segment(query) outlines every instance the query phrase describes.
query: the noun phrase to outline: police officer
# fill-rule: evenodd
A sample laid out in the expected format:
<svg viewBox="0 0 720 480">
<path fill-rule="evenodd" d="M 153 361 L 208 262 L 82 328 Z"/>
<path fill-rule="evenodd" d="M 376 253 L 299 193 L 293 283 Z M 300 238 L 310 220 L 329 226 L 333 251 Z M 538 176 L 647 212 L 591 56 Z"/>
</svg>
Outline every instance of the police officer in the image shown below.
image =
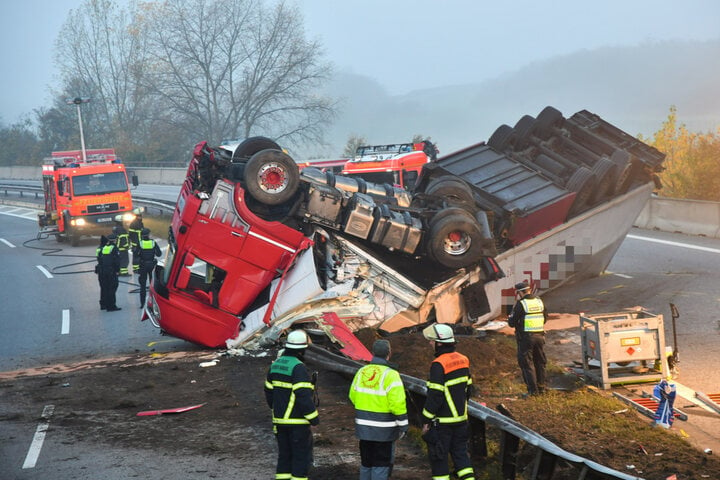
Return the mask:
<svg viewBox="0 0 720 480">
<path fill-rule="evenodd" d="M 135 217 L 129 225 L 128 227 L 129 231 L 129 235 L 133 256 L 133 272 L 138 274 L 140 266 L 139 262 L 140 258 L 139 251 L 139 245 L 141 240 L 142 230 L 144 227 L 142 216 L 142 211 L 139 207 L 133 210 Z"/>
<path fill-rule="evenodd" d="M 108 311 L 117 311 L 122 309 L 116 306 L 116 292 L 118 285 L 118 277 L 120 265 L 119 254 L 118 250 L 116 246 L 117 237 L 114 233 L 107 236 L 107 244 L 103 246 L 100 250 L 98 258 L 98 272 L 101 289 L 101 296 L 100 301 L 101 309 Z"/>
<path fill-rule="evenodd" d="M 467 408 L 467 401 L 471 394 L 472 382 L 469 366 L 469 358 L 455 351 L 456 347 L 453 330 L 449 325 L 436 323 L 424 329 L 423 334 L 426 339 L 430 340 L 435 350 L 435 359 L 431 364 L 427 389 L 427 396 L 423 411 L 423 438 L 427 444 L 433 480 L 450 480 L 450 473 L 448 455 L 452 458 L 456 476 L 462 480 L 474 480 L 474 472 L 468 453 L 469 430 Z"/>
<path fill-rule="evenodd" d="M 122 216 L 118 215 L 115 219 L 116 223 L 112 233 L 116 234 L 117 238 L 117 246 L 120 258 L 120 276 L 126 276 L 130 275 L 128 270 L 129 260 L 130 240 L 128 232 L 125 229 L 122 224 Z"/>
<path fill-rule="evenodd" d="M 144 227 L 141 232 L 141 238 L 138 249 L 139 267 L 140 299 L 140 308 L 144 307 L 146 296 L 146 284 L 148 280 L 152 282 L 152 274 L 157 262 L 156 257 L 160 256 L 162 252 L 156 242 L 150 238 L 150 230 Z"/>
<path fill-rule="evenodd" d="M 309 338 L 303 330 L 295 330 L 288 335 L 285 347 L 280 356 L 271 366 L 268 372 L 264 388 L 267 403 L 272 411 L 272 419 L 278 445 L 278 455 L 275 479 L 307 480 L 312 457 L 312 437 L 311 426 L 319 424 L 319 417 L 313 397 L 314 387 L 303 361 L 305 352 L 309 343 Z"/>
<path fill-rule="evenodd" d="M 355 407 L 355 433 L 359 440 L 361 459 L 360 480 L 387 480 L 391 474 L 394 458 L 394 442 L 408 431 L 408 422 L 405 390 L 399 372 L 388 363 L 391 353 L 391 346 L 387 340 L 376 340 L 372 347 L 373 358 L 370 363 L 357 371 L 349 391 L 349 398 Z"/>
<path fill-rule="evenodd" d="M 547 314 L 542 300 L 533 294 L 529 284 L 525 281 L 515 285 L 516 294 L 519 298 L 513 308 L 508 320 L 508 325 L 515 328 L 515 333 L 517 345 L 517 356 L 523 379 L 527 387 L 528 394 L 533 395 L 544 393 L 546 385 L 546 356 L 544 352 L 545 338 L 544 325 L 547 319 Z"/>
</svg>

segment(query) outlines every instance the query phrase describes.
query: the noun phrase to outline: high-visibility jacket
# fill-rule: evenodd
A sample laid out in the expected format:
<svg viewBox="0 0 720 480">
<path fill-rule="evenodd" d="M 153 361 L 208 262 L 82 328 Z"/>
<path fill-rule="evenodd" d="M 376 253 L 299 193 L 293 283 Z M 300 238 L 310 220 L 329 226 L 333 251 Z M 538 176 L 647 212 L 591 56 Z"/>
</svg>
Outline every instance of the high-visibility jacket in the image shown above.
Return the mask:
<svg viewBox="0 0 720 480">
<path fill-rule="evenodd" d="M 524 331 L 530 333 L 544 332 L 545 317 L 544 312 L 544 305 L 541 299 L 536 297 L 530 298 L 525 297 L 520 302 L 525 312 L 524 321 Z"/>
<path fill-rule="evenodd" d="M 130 240 L 129 235 L 123 228 L 122 232 L 117 234 L 117 246 L 120 251 L 125 251 L 129 250 L 130 246 Z"/>
<path fill-rule="evenodd" d="M 119 272 L 120 264 L 118 250 L 114 244 L 107 244 L 101 248 L 98 257 L 98 262 L 99 272 L 107 274 L 110 273 L 115 273 Z"/>
<path fill-rule="evenodd" d="M 147 264 L 155 263 L 155 257 L 161 255 L 162 253 L 159 247 L 155 241 L 151 239 L 141 239 L 139 246 L 140 261 Z"/>
<path fill-rule="evenodd" d="M 268 406 L 272 409 L 273 423 L 277 425 L 293 426 L 302 425 L 316 425 L 318 421 L 318 412 L 313 401 L 314 384 L 310 381 L 310 377 L 305 366 L 300 359 L 292 355 L 293 352 L 286 349 L 284 354 L 277 359 L 271 366 L 268 372 L 264 389 Z"/>
<path fill-rule="evenodd" d="M 426 422 L 437 420 L 440 424 L 452 424 L 467 421 L 467 400 L 469 396 L 472 383 L 469 367 L 469 361 L 467 357 L 453 350 L 438 355 L 431 365 L 429 379 L 427 383 L 427 395 L 425 405 L 422 413 Z"/>
<path fill-rule="evenodd" d="M 357 438 L 363 440 L 385 442 L 397 440 L 403 432 L 408 430 L 408 422 L 405 390 L 399 373 L 388 365 L 386 361 L 375 356 L 370 363 L 357 371 L 350 388 L 348 396 L 355 407 L 355 430 Z"/>
</svg>

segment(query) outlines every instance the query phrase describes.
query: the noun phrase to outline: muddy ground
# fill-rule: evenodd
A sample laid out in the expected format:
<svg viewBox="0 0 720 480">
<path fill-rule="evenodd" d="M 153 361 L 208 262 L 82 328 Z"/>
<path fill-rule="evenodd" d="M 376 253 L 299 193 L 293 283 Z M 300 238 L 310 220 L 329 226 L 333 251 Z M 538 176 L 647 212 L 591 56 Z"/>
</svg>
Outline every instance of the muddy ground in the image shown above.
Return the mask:
<svg viewBox="0 0 720 480">
<path fill-rule="evenodd" d="M 151 356 L 143 355 L 82 365 L 77 369 L 59 365 L 37 371 L 0 375 L 0 421 L 35 421 L 42 405 L 52 403 L 56 406 L 51 428 L 82 441 L 129 449 L 153 449 L 157 451 L 198 453 L 224 461 L 239 461 L 246 465 L 258 465 L 257 478 L 272 478 L 276 450 L 262 388 L 266 372 L 277 351 L 270 350 L 257 355 L 230 356 L 211 351 Z M 469 336 L 460 336 L 458 350 L 470 357 L 477 399 L 492 408 L 504 404 L 516 418 L 565 449 L 620 471 L 650 479 L 665 479 L 676 473 L 678 479 L 720 478 L 720 462 L 691 446 L 669 450 L 661 435 L 647 435 L 650 420 L 631 410 L 625 414 L 629 431 L 637 432 L 629 443 L 603 437 L 602 429 L 585 435 L 569 428 L 562 421 L 562 412 L 546 407 L 556 401 L 562 405 L 572 390 L 585 388 L 579 379 L 558 366 L 577 353 L 577 342 L 572 333 L 564 330 L 548 332 L 547 353 L 556 365 L 551 370 L 551 383 L 556 389 L 541 401 L 520 398 L 523 390 L 515 358 L 515 347 L 513 338 L 495 331 L 480 335 L 471 330 Z M 357 478 L 359 459 L 353 429 L 353 409 L 346 397 L 350 379 L 339 374 L 321 370 L 318 381 L 320 424 L 315 430 L 315 467 L 311 475 L 314 480 Z M 389 336 L 400 372 L 424 379 L 433 356 L 430 346 L 419 333 Z M 415 429 L 398 444 L 394 479 L 429 478 L 429 468 Z M 138 417 L 137 412 L 202 404 L 200 408 L 180 414 Z M 499 478 L 490 462 L 477 461 L 478 478 Z M 371 344 L 373 334 L 366 331 L 362 341 Z M 201 366 L 214 359 L 218 360 L 213 366 Z M 664 437 L 678 433 L 670 430 Z"/>
</svg>

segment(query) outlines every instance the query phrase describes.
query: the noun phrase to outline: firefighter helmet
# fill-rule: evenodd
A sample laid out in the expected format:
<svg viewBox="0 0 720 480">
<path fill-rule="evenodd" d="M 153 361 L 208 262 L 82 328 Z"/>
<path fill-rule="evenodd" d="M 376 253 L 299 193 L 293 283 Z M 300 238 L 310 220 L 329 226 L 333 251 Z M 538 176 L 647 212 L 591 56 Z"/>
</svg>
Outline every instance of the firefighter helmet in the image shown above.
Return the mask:
<svg viewBox="0 0 720 480">
<path fill-rule="evenodd" d="M 434 323 L 423 330 L 423 335 L 426 339 L 434 341 L 440 343 L 455 343 L 454 334 L 452 329 L 449 325 L 440 323 Z"/>
<path fill-rule="evenodd" d="M 285 347 L 291 349 L 303 349 L 307 348 L 310 342 L 309 338 L 307 334 L 304 330 L 293 330 L 288 336 L 286 342 Z"/>
</svg>

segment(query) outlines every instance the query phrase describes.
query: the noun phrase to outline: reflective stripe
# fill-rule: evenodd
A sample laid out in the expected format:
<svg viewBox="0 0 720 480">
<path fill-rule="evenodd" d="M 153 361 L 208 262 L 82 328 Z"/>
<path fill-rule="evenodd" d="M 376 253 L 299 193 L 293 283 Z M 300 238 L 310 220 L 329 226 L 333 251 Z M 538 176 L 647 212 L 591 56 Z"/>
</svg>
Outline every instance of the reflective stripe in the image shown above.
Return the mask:
<svg viewBox="0 0 720 480">
<path fill-rule="evenodd" d="M 524 332 L 542 332 L 544 328 L 544 314 L 543 316 L 544 304 L 540 298 L 533 298 L 531 299 L 522 299 L 521 303 L 526 313 L 524 319 Z"/>
<path fill-rule="evenodd" d="M 359 425 L 375 427 L 388 428 L 393 428 L 397 426 L 404 426 L 409 424 L 408 419 L 400 420 L 380 421 L 376 421 L 364 419 L 356 418 L 356 423 Z"/>
<path fill-rule="evenodd" d="M 456 472 L 457 477 L 463 480 L 468 480 L 474 476 L 474 471 L 472 467 L 467 467 L 465 468 L 460 470 Z"/>
</svg>

